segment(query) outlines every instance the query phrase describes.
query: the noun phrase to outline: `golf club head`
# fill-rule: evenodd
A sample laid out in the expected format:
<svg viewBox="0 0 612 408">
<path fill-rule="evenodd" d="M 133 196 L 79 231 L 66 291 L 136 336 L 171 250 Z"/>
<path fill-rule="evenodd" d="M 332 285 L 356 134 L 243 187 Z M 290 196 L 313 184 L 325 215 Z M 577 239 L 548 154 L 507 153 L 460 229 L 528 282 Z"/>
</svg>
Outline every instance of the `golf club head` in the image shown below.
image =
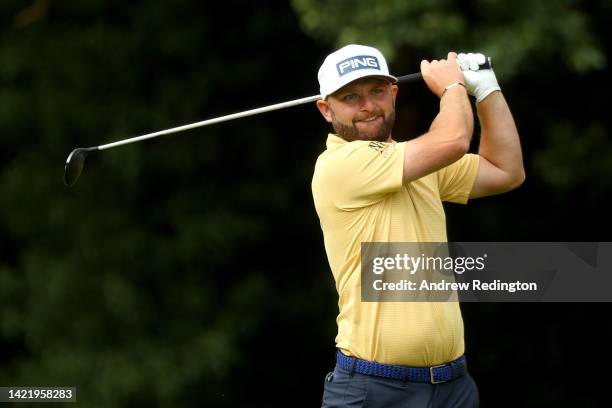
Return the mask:
<svg viewBox="0 0 612 408">
<path fill-rule="evenodd" d="M 72 151 L 66 160 L 64 176 L 63 180 L 65 185 L 70 187 L 74 185 L 78 179 L 83 169 L 85 161 L 87 155 L 93 151 L 97 150 L 97 147 L 92 147 L 88 148 L 77 148 Z"/>
</svg>

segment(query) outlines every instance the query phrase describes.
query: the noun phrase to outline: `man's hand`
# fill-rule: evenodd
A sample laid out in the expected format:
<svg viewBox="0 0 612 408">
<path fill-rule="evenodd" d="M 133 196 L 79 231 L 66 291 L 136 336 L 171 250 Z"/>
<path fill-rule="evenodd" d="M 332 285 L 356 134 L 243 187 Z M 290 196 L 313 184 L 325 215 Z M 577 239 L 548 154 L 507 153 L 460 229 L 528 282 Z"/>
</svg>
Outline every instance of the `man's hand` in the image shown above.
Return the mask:
<svg viewBox="0 0 612 408">
<path fill-rule="evenodd" d="M 462 71 L 465 79 L 465 83 L 469 94 L 476 97 L 476 102 L 478 103 L 485 99 L 490 94 L 495 91 L 502 90 L 499 86 L 493 69 L 479 69 L 479 65 L 486 63 L 486 57 L 480 53 L 462 53 L 457 56 L 456 61 Z"/>
<path fill-rule="evenodd" d="M 441 97 L 444 92 L 446 87 L 454 83 L 459 82 L 463 84 L 465 83 L 463 73 L 458 69 L 457 54 L 449 51 L 447 60 L 433 60 L 430 62 L 426 60 L 421 61 L 420 67 L 423 78 L 431 91 L 439 97 Z"/>
</svg>

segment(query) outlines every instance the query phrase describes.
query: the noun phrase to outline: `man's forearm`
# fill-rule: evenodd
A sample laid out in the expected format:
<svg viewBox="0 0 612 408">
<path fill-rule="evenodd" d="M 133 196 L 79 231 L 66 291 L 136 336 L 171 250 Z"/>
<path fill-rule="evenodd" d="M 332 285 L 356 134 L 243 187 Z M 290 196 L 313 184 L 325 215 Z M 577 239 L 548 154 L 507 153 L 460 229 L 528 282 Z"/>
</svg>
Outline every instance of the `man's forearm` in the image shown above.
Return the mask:
<svg viewBox="0 0 612 408">
<path fill-rule="evenodd" d="M 457 86 L 446 91 L 440 101 L 440 111 L 432 123 L 429 132 L 437 135 L 442 138 L 449 138 L 453 141 L 456 137 L 465 147 L 466 152 L 469 146 L 473 132 L 473 112 L 465 88 L 461 86 Z"/>
<path fill-rule="evenodd" d="M 513 179 L 522 181 L 525 177 L 520 142 L 517 129 L 513 118 L 509 108 L 501 92 L 494 92 L 489 95 L 481 102 L 477 104 L 477 110 L 480 121 L 481 129 L 481 135 L 479 149 L 479 154 L 490 162 L 495 166 L 506 173 Z"/>
<path fill-rule="evenodd" d="M 473 131 L 473 112 L 467 94 L 467 90 L 464 86 L 452 84 L 464 83 L 463 73 L 457 69 L 456 54 L 452 52 L 448 52 L 448 60 L 421 61 L 421 70 L 424 80 L 431 91 L 440 98 L 440 110 L 429 129 L 424 135 L 406 142 L 404 156 L 403 181 L 404 185 L 447 166 L 460 159 L 467 152 Z"/>
<path fill-rule="evenodd" d="M 403 180 L 405 184 L 438 170 L 451 164 L 463 157 L 469 148 L 469 143 L 473 129 L 473 112 L 466 91 L 463 87 L 458 86 L 448 90 L 440 102 L 440 111 L 434 120 L 428 132 L 420 137 L 407 142 L 405 147 Z"/>
</svg>

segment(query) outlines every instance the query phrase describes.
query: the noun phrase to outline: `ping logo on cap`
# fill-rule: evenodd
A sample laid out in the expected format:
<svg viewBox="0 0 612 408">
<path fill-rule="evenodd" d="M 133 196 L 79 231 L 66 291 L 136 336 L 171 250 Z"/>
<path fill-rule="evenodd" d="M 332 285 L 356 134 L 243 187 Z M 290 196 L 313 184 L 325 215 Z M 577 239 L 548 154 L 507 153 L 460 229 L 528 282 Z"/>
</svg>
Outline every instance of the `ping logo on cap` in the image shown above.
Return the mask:
<svg viewBox="0 0 612 408">
<path fill-rule="evenodd" d="M 365 55 L 361 55 L 348 58 L 336 64 L 336 66 L 339 76 L 342 76 L 356 70 L 365 69 L 375 69 L 380 70 L 380 66 L 377 58 L 373 56 Z"/>
</svg>

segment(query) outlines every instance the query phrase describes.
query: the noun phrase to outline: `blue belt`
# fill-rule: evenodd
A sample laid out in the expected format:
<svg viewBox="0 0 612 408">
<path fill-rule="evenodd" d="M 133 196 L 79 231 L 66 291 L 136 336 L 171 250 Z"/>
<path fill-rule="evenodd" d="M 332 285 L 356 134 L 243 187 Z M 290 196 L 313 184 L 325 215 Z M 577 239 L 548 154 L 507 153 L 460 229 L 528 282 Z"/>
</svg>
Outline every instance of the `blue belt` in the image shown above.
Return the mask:
<svg viewBox="0 0 612 408">
<path fill-rule="evenodd" d="M 467 368 L 465 355 L 455 360 L 445 364 L 428 367 L 415 367 L 378 363 L 344 355 L 342 352 L 338 351 L 337 356 L 337 364 L 344 369 L 362 374 L 406 381 L 429 383 L 434 384 L 447 382 L 459 377 L 465 373 Z"/>
</svg>

